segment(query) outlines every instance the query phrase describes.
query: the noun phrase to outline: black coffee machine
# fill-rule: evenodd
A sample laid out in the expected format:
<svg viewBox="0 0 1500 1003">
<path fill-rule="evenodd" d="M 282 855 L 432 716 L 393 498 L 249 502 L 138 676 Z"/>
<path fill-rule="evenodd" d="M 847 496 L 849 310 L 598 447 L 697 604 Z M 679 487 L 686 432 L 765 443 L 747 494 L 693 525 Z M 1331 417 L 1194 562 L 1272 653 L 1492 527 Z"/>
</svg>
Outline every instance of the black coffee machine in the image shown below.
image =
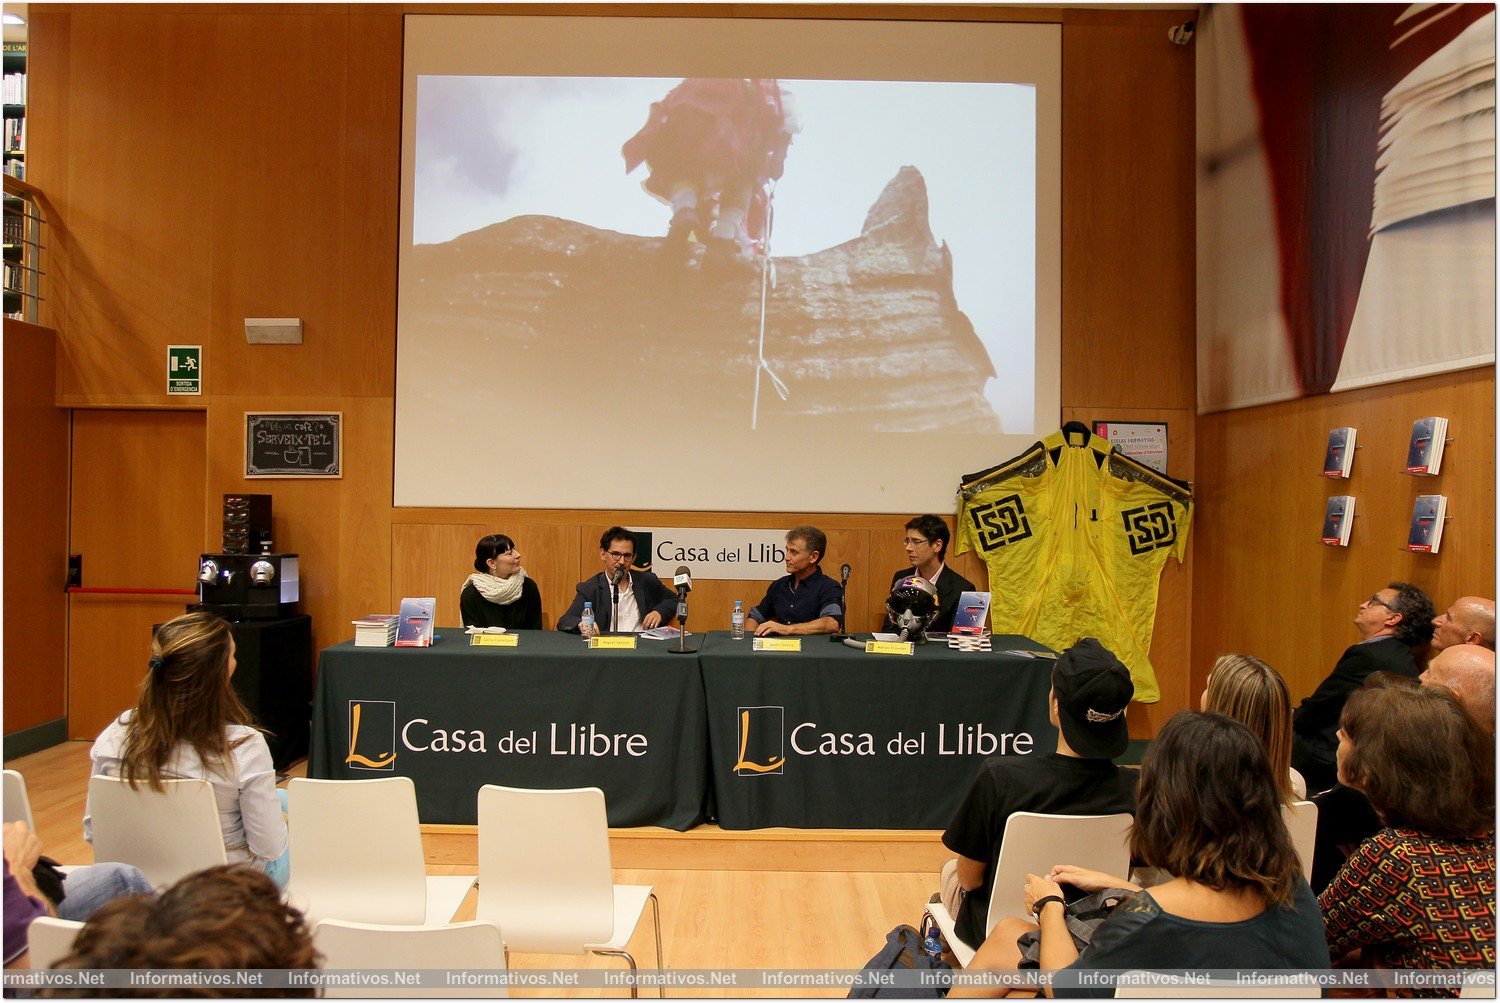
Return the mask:
<svg viewBox="0 0 1500 1003">
<path fill-rule="evenodd" d="M 224 496 L 223 521 L 223 552 L 201 554 L 197 579 L 199 607 L 231 619 L 271 619 L 295 615 L 300 597 L 299 555 L 272 552 L 271 496 L 262 494 L 230 494 Z"/>
</svg>

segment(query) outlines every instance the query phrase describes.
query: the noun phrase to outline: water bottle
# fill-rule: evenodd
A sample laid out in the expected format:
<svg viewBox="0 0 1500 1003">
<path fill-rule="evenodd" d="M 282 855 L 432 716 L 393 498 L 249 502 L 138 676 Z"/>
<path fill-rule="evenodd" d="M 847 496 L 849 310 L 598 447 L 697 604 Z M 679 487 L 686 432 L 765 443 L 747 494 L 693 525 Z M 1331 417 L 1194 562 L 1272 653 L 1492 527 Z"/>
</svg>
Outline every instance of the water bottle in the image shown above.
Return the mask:
<svg viewBox="0 0 1500 1003">
<path fill-rule="evenodd" d="M 929 921 L 926 925 L 925 935 L 922 944 L 923 953 L 935 961 L 941 960 L 943 946 L 939 930 L 935 923 Z"/>
<path fill-rule="evenodd" d="M 731 639 L 736 640 L 742 640 L 745 636 L 745 615 L 742 600 L 735 600 L 731 616 Z"/>
<path fill-rule="evenodd" d="M 580 620 L 580 633 L 586 641 L 596 634 L 596 621 L 595 616 L 591 602 L 586 602 Z"/>
</svg>

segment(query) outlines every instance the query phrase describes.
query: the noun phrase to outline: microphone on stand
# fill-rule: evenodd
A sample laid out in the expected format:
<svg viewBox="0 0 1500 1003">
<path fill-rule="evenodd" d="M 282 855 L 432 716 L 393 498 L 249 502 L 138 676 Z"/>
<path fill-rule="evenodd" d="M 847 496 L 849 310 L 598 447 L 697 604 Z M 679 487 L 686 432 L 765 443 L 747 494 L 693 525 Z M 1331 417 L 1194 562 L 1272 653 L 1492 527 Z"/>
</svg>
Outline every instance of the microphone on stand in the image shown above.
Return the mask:
<svg viewBox="0 0 1500 1003">
<path fill-rule="evenodd" d="M 686 628 L 688 617 L 688 610 L 687 595 L 691 590 L 692 586 L 690 570 L 684 565 L 679 565 L 674 572 L 674 585 L 676 589 L 678 598 L 677 613 L 678 624 L 680 631 L 678 647 L 666 649 L 671 653 L 696 653 L 698 649 L 685 647 Z"/>
<path fill-rule="evenodd" d="M 848 562 L 841 564 L 840 573 L 840 582 L 841 586 L 840 601 L 841 618 L 845 620 L 845 626 L 847 626 L 847 600 L 846 595 L 847 583 L 851 573 L 851 566 Z M 842 629 L 830 636 L 830 640 L 835 643 L 839 643 L 848 640 L 851 635 Z"/>
<path fill-rule="evenodd" d="M 616 568 L 610 572 L 609 579 L 612 595 L 612 611 L 610 623 L 610 631 L 612 632 L 617 629 L 618 619 L 619 590 L 618 585 L 623 570 Z"/>
</svg>

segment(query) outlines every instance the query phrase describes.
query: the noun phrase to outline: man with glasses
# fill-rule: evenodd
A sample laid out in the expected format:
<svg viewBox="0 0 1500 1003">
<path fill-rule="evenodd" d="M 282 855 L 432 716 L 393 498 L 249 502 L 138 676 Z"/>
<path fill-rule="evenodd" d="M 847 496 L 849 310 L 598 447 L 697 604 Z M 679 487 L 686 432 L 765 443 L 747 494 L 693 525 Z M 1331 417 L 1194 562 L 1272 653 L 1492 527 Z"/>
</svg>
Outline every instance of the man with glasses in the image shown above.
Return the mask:
<svg viewBox="0 0 1500 1003">
<path fill-rule="evenodd" d="M 915 574 L 932 583 L 938 593 L 939 611 L 927 627 L 930 632 L 939 633 L 950 630 L 961 595 L 964 591 L 976 591 L 974 584 L 955 571 L 946 567 L 945 562 L 951 534 L 944 520 L 933 514 L 923 514 L 906 522 L 903 543 L 910 566 L 894 572 L 891 582 L 892 586 L 902 578 Z M 882 630 L 889 632 L 897 630 L 888 617 Z"/>
<path fill-rule="evenodd" d="M 1336 781 L 1336 730 L 1345 699 L 1374 672 L 1387 671 L 1414 679 L 1421 673 L 1411 649 L 1427 642 L 1433 634 L 1434 608 L 1429 598 L 1417 587 L 1407 582 L 1393 582 L 1361 602 L 1353 621 L 1363 640 L 1347 648 L 1331 673 L 1293 712 L 1293 766 L 1304 776 L 1309 794 L 1330 789 Z"/>
<path fill-rule="evenodd" d="M 603 632 L 631 633 L 652 629 L 669 621 L 675 614 L 676 594 L 651 572 L 632 568 L 636 548 L 634 535 L 622 526 L 612 526 L 600 538 L 600 559 L 604 569 L 600 574 L 577 584 L 575 597 L 567 612 L 557 621 L 557 630 L 578 634 L 585 602 L 592 602 L 598 631 Z"/>
</svg>

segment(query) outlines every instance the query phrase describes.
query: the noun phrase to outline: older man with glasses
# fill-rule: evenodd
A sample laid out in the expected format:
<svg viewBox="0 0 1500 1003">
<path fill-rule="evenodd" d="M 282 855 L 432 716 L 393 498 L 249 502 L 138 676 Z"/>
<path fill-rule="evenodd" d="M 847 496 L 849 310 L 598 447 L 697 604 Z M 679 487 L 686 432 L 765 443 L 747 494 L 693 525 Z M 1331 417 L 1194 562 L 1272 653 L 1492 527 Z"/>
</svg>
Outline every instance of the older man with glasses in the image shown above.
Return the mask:
<svg viewBox="0 0 1500 1003">
<path fill-rule="evenodd" d="M 1421 671 L 1411 650 L 1427 642 L 1432 637 L 1434 609 L 1430 599 L 1417 587 L 1407 582 L 1393 582 L 1361 602 L 1353 621 L 1363 639 L 1347 648 L 1332 671 L 1293 713 L 1293 765 L 1305 778 L 1309 794 L 1326 790 L 1336 783 L 1336 730 L 1345 699 L 1374 672 L 1387 671 L 1415 679 Z"/>
<path fill-rule="evenodd" d="M 892 575 L 891 586 L 904 577 L 916 575 L 928 580 L 938 592 L 939 612 L 927 627 L 930 632 L 947 632 L 951 627 L 962 592 L 976 590 L 974 584 L 945 564 L 951 533 L 944 520 L 936 515 L 925 514 L 913 518 L 906 523 L 903 544 L 910 566 L 898 570 Z M 896 626 L 887 619 L 883 630 L 894 632 Z"/>
<path fill-rule="evenodd" d="M 580 634 L 580 623 L 585 603 L 592 603 L 598 632 L 632 633 L 652 629 L 669 621 L 675 614 L 676 595 L 652 572 L 632 567 L 636 557 L 635 535 L 621 526 L 611 526 L 600 539 L 600 560 L 604 570 L 600 574 L 577 584 L 575 596 L 568 610 L 557 622 L 557 630 Z"/>
</svg>

